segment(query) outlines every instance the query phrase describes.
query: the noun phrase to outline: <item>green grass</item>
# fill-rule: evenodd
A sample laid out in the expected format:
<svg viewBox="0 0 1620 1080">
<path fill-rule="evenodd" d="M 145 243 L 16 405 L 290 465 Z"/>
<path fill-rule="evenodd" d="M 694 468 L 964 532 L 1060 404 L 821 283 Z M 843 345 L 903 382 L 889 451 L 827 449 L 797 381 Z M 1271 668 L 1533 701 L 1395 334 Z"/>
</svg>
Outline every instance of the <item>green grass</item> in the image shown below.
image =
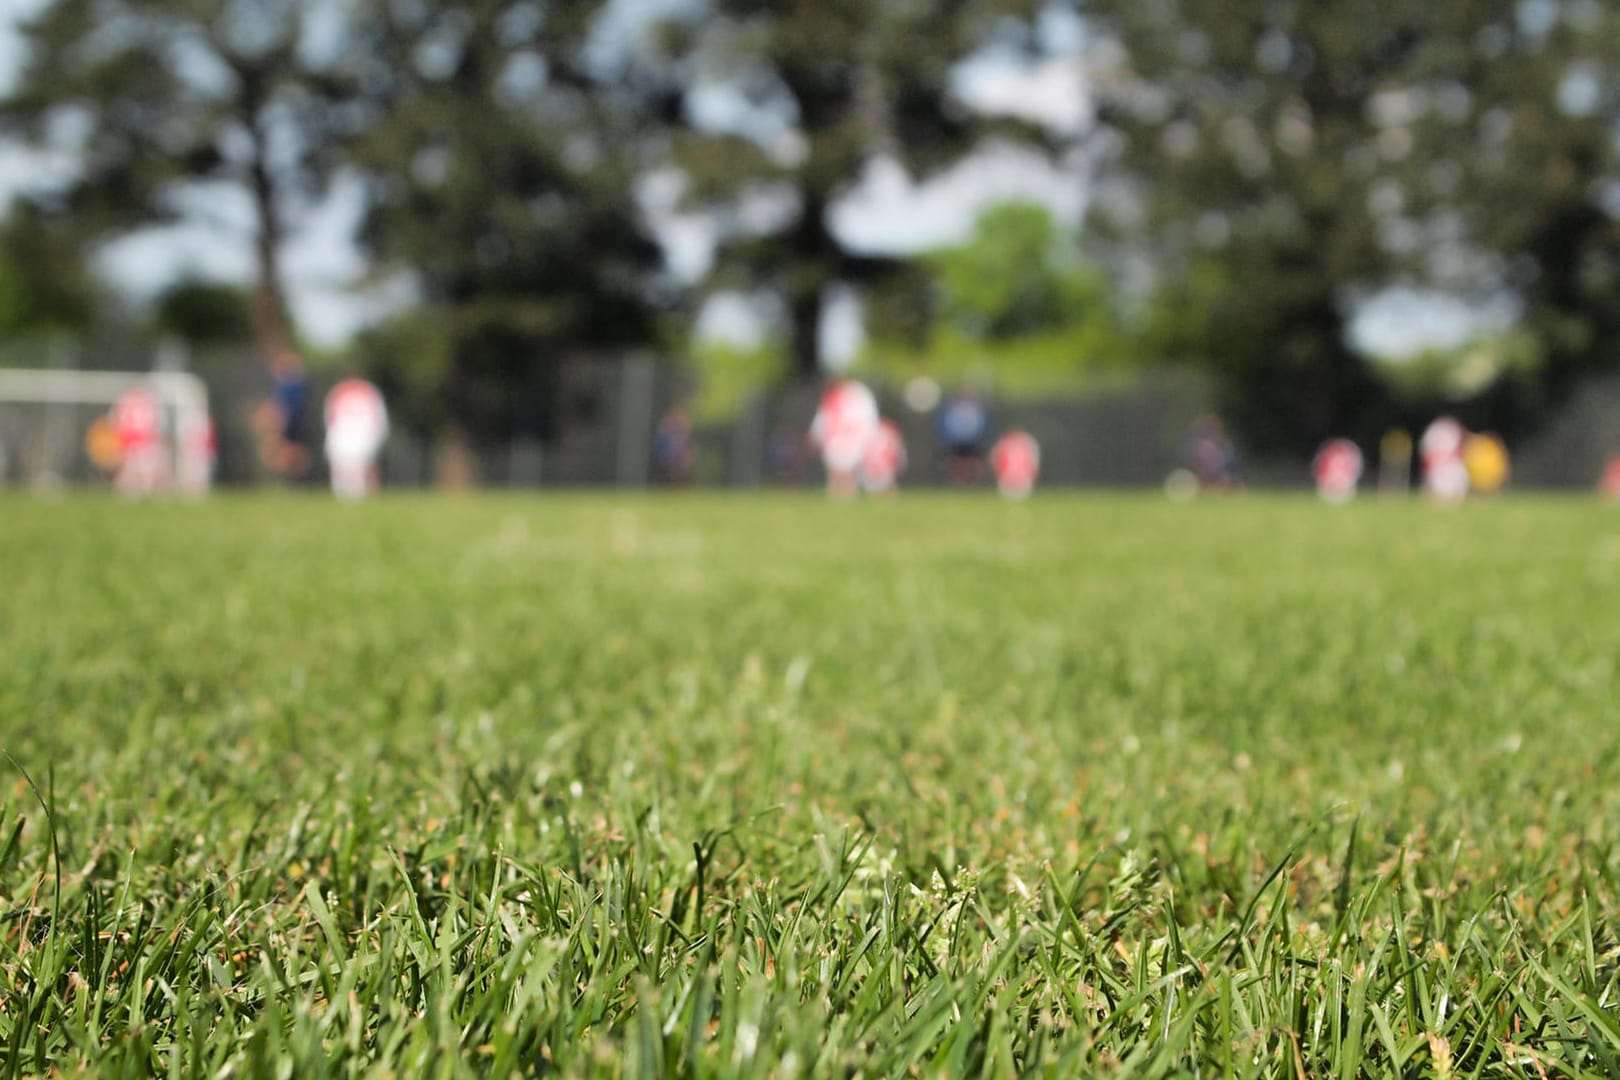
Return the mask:
<svg viewBox="0 0 1620 1080">
<path fill-rule="evenodd" d="M 1248 498 L 1178 508 L 1151 498 L 1043 497 L 1026 506 L 909 495 L 890 505 L 829 506 L 813 498 L 395 499 L 354 509 L 303 498 L 222 499 L 203 506 L 0 500 L 0 747 L 0 928 L 0 1075 L 93 1072 L 100 1075 L 711 1075 L 1560 1076 L 1620 1074 L 1620 512 L 1588 502 L 1517 499 L 1447 511 L 1407 502 L 1331 510 L 1303 500 Z"/>
</svg>

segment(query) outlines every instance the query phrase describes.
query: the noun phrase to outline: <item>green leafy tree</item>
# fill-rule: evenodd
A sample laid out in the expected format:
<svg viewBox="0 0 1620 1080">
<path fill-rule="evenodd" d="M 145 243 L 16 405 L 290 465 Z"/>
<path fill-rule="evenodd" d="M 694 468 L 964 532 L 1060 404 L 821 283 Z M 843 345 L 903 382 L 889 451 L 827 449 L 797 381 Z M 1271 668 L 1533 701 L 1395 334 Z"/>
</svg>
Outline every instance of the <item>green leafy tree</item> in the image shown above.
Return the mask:
<svg viewBox="0 0 1620 1080">
<path fill-rule="evenodd" d="M 1620 14 L 1612 5 L 1578 0 L 1542 0 L 1513 7 L 1480 5 L 1469 47 L 1459 59 L 1471 108 L 1447 115 L 1430 102 L 1417 127 L 1421 157 L 1430 172 L 1408 186 L 1419 206 L 1453 211 L 1466 242 L 1483 255 L 1472 271 L 1481 288 L 1514 295 L 1523 310 L 1519 326 L 1531 337 L 1516 352 L 1534 354 L 1534 364 L 1503 365 L 1501 377 L 1484 384 L 1468 412 L 1480 423 L 1507 430 L 1538 424 L 1591 373 L 1620 367 L 1620 145 L 1614 136 L 1620 120 Z"/>
<path fill-rule="evenodd" d="M 404 272 L 414 284 L 422 308 L 369 336 L 363 349 L 377 377 L 417 404 L 412 411 L 422 426 L 452 425 L 478 437 L 496 439 L 520 432 L 549 437 L 556 427 L 555 362 L 565 354 L 615 350 L 657 342 L 673 297 L 662 277 L 662 253 L 636 208 L 633 186 L 648 160 L 642 151 L 657 103 L 626 82 L 614 82 L 592 62 L 591 43 L 601 4 L 531 4 L 478 0 L 450 9 L 427 5 L 374 5 L 357 24 L 373 66 L 364 81 L 386 106 L 386 116 L 353 145 L 351 160 L 365 178 L 369 204 L 359 237 L 381 273 Z"/>
<path fill-rule="evenodd" d="M 1078 247 L 1043 206 L 1025 203 L 1007 203 L 989 208 L 979 215 L 972 241 L 933 254 L 923 261 L 934 270 L 940 291 L 942 316 L 962 333 L 984 341 L 1000 341 L 1066 328 L 1107 314 L 1110 304 L 1107 278 L 1083 259 Z"/>
<path fill-rule="evenodd" d="M 999 32 L 1021 31 L 1031 43 L 1028 20 L 1038 5 L 1018 0 L 922 0 L 877 4 L 861 0 L 773 3 L 756 0 L 712 0 L 697 6 L 674 53 L 682 60 L 673 70 L 691 93 L 720 88 L 752 106 L 753 130 L 721 131 L 692 124 L 676 144 L 676 159 L 686 178 L 691 203 L 718 211 L 722 225 L 721 250 L 711 287 L 767 292 L 778 298 L 785 314 L 791 369 L 803 378 L 820 370 L 822 317 L 831 291 L 845 285 L 874 289 L 909 271 L 905 262 L 858 251 L 832 229 L 830 213 L 837 200 L 857 182 L 868 159 L 890 152 L 922 177 L 960 160 L 988 132 L 998 129 L 1035 141 L 1043 136 L 1031 126 L 976 117 L 956 100 L 950 90 L 954 67 Z M 750 221 L 743 207 L 766 207 L 769 222 Z"/>
<path fill-rule="evenodd" d="M 1306 451 L 1325 435 L 1375 432 L 1389 417 L 1388 401 L 1368 363 L 1350 345 L 1346 329 L 1354 296 L 1389 281 L 1395 261 L 1377 220 L 1375 190 L 1402 170 L 1402 147 L 1384 137 L 1372 116 L 1377 95 L 1426 79 L 1449 45 L 1434 34 L 1443 18 L 1425 5 L 1357 0 L 1302 2 L 1187 0 L 1096 0 L 1094 17 L 1124 49 L 1118 65 L 1106 74 L 1102 119 L 1121 140 L 1099 200 L 1104 227 L 1126 245 L 1146 250 L 1161 281 L 1149 339 L 1159 351 L 1211 365 L 1225 380 L 1228 410 L 1254 445 L 1270 450 Z"/>
<path fill-rule="evenodd" d="M 993 375 L 1004 390 L 1048 390 L 1072 382 L 1076 376 L 1135 362 L 1137 352 L 1122 323 L 1115 290 L 1105 273 L 1084 257 L 1077 242 L 1042 205 L 1014 202 L 987 207 L 978 217 L 973 235 L 967 242 L 927 254 L 918 261 L 925 287 L 878 291 L 867 313 L 873 341 L 864 360 L 869 364 L 897 375 L 926 372 L 953 377 Z"/>
<path fill-rule="evenodd" d="M 1616 50 L 1615 16 L 1604 5 L 1574 0 L 1502 5 L 1475 0 L 1441 5 L 1375 0 L 1157 0 L 1096 0 L 1087 9 L 1123 54 L 1105 79 L 1103 116 L 1120 145 L 1100 201 L 1116 241 L 1149 253 L 1160 282 L 1150 340 L 1158 351 L 1208 364 L 1225 379 L 1228 409 L 1254 445 L 1301 452 L 1329 433 L 1372 437 L 1388 422 L 1412 421 L 1437 404 L 1393 393 L 1377 369 L 1348 343 L 1347 325 L 1357 299 L 1392 284 L 1436 288 L 1468 297 L 1517 294 L 1545 362 L 1531 376 L 1514 364 L 1458 408 L 1505 429 L 1533 421 L 1538 402 L 1575 374 L 1612 361 L 1620 321 L 1620 252 L 1612 211 Z"/>
<path fill-rule="evenodd" d="M 77 235 L 64 221 L 42 213 L 27 203 L 17 203 L 0 227 L 0 334 L 9 340 L 62 332 L 82 332 L 95 321 L 102 298 Z"/>
<path fill-rule="evenodd" d="M 254 220 L 254 332 L 267 356 L 291 348 L 294 338 L 287 312 L 281 254 L 297 204 L 320 191 L 333 172 L 337 129 L 362 120 L 355 108 L 337 99 L 352 89 L 341 77 L 345 53 L 328 5 L 309 0 L 54 0 L 20 25 L 28 57 L 16 90 L 0 108 L 6 129 L 73 158 L 74 176 L 51 200 L 91 236 L 106 237 L 136 227 L 173 221 L 187 212 L 186 185 L 226 183 L 246 192 Z"/>
<path fill-rule="evenodd" d="M 1432 413 L 1441 409 L 1450 412 L 1464 412 L 1471 427 L 1495 431 L 1501 426 L 1488 409 L 1499 395 L 1492 388 L 1517 387 L 1532 380 L 1546 362 L 1535 337 L 1524 327 L 1509 330 L 1483 334 L 1453 347 L 1427 349 L 1379 363 L 1382 375 L 1398 397 Z"/>
<path fill-rule="evenodd" d="M 152 327 L 161 335 L 174 337 L 191 345 L 208 347 L 237 345 L 252 338 L 252 295 L 231 284 L 199 279 L 185 279 L 174 283 L 161 292 L 153 306 Z"/>
</svg>

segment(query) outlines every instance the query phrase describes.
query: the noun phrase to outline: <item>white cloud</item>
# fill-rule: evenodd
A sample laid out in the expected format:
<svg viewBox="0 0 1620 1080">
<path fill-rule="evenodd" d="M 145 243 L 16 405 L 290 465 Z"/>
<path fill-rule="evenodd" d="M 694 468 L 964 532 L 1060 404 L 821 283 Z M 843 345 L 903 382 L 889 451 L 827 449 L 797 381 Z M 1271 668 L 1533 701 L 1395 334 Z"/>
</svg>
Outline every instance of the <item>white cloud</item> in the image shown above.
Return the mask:
<svg viewBox="0 0 1620 1080">
<path fill-rule="evenodd" d="M 832 224 L 842 240 L 860 250 L 893 254 L 909 254 L 965 240 L 980 209 L 1000 201 L 1027 200 L 1046 206 L 1064 224 L 1077 224 L 1084 205 L 1084 182 L 1078 171 L 1059 167 L 1038 152 L 1006 143 L 983 149 L 933 180 L 918 185 L 893 158 L 874 159 L 868 166 L 860 184 L 833 208 Z"/>
<path fill-rule="evenodd" d="M 1084 61 L 1079 55 L 1066 55 L 1049 59 L 1034 65 L 1025 65 L 994 57 L 964 65 L 957 78 L 957 94 L 969 106 L 984 114 L 1011 116 L 1041 124 L 1056 133 L 1075 136 L 1087 129 L 1096 116 L 1088 85 Z"/>
<path fill-rule="evenodd" d="M 1488 304 L 1471 304 L 1457 297 L 1428 290 L 1402 288 L 1380 291 L 1355 306 L 1350 325 L 1350 339 L 1356 349 L 1366 355 L 1397 362 L 1431 349 L 1446 350 L 1460 348 L 1482 334 L 1500 331 L 1513 323 L 1518 316 L 1514 304 L 1505 298 Z"/>
</svg>

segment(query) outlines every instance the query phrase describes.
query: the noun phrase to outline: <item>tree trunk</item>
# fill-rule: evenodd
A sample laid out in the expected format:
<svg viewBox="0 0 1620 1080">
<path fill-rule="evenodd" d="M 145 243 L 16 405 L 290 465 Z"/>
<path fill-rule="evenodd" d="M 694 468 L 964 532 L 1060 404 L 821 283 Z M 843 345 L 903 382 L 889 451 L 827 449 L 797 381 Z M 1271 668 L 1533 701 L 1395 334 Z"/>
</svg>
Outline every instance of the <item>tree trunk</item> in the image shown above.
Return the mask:
<svg viewBox="0 0 1620 1080">
<path fill-rule="evenodd" d="M 252 302 L 252 321 L 255 338 L 263 360 L 268 364 L 294 350 L 294 341 L 286 305 L 281 271 L 280 250 L 285 231 L 275 200 L 275 187 L 267 161 L 267 136 L 256 123 L 251 129 L 254 133 L 254 150 L 249 179 L 258 227 L 255 243 L 255 259 L 257 275 Z"/>
<path fill-rule="evenodd" d="M 795 292 L 789 299 L 792 364 L 794 377 L 809 380 L 819 376 L 821 361 L 821 324 L 823 289 L 817 285 Z"/>
<path fill-rule="evenodd" d="M 821 369 L 821 321 L 826 291 L 830 284 L 829 273 L 837 251 L 836 242 L 827 228 L 826 219 L 827 200 L 820 192 L 805 189 L 800 217 L 788 238 L 792 263 L 787 269 L 790 282 L 787 299 L 791 338 L 790 347 L 794 377 L 811 381 L 819 376 Z"/>
</svg>

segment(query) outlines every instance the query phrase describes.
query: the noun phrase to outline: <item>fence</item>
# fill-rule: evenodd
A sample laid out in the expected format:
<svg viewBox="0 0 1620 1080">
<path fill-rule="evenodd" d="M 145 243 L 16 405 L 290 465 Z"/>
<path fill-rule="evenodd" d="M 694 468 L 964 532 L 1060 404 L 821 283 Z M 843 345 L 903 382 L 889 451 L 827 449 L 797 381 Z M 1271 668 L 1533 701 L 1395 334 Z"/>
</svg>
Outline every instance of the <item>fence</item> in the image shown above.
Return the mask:
<svg viewBox="0 0 1620 1080">
<path fill-rule="evenodd" d="M 552 385 L 561 424 L 549 442 L 527 437 L 457 446 L 396 428 L 383 454 L 384 482 L 395 487 L 429 486 L 442 477 L 453 453 L 480 486 L 519 488 L 642 487 L 664 483 L 655 456 L 655 431 L 662 416 L 689 396 L 690 381 L 678 366 L 644 354 L 615 357 L 576 357 L 559 361 Z M 1178 462 L 1184 431 L 1214 400 L 1208 381 L 1185 371 L 1157 371 L 1043 400 L 989 399 L 993 427 L 1028 429 L 1042 444 L 1042 483 L 1051 486 L 1141 487 L 1157 485 Z M 728 421 L 700 424 L 694 433 L 695 484 L 738 487 L 817 485 L 821 474 L 805 443 L 818 389 L 801 384 L 761 391 Z M 1547 426 L 1515 447 L 1515 483 L 1522 487 L 1589 488 L 1609 455 L 1620 450 L 1620 375 L 1590 382 Z M 97 480 L 83 450 L 83 433 L 97 413 L 85 407 L 0 405 L 0 484 L 27 483 L 47 474 L 75 484 Z M 218 433 L 218 482 L 246 486 L 266 479 L 257 459 L 249 417 L 270 389 L 262 366 L 244 349 L 195 354 L 183 362 L 206 382 Z M 907 408 L 896 387 L 875 385 L 883 410 L 901 426 L 910 450 L 909 487 L 945 483 L 944 455 L 936 445 L 933 414 Z M 151 370 L 155 357 L 137 348 L 94 349 L 58 344 L 0 351 L 0 365 L 135 371 Z M 1257 486 L 1286 487 L 1309 484 L 1309 462 L 1245 459 L 1245 475 Z M 343 373 L 316 371 L 311 379 L 313 402 Z M 162 363 L 181 363 L 172 352 Z"/>
</svg>

